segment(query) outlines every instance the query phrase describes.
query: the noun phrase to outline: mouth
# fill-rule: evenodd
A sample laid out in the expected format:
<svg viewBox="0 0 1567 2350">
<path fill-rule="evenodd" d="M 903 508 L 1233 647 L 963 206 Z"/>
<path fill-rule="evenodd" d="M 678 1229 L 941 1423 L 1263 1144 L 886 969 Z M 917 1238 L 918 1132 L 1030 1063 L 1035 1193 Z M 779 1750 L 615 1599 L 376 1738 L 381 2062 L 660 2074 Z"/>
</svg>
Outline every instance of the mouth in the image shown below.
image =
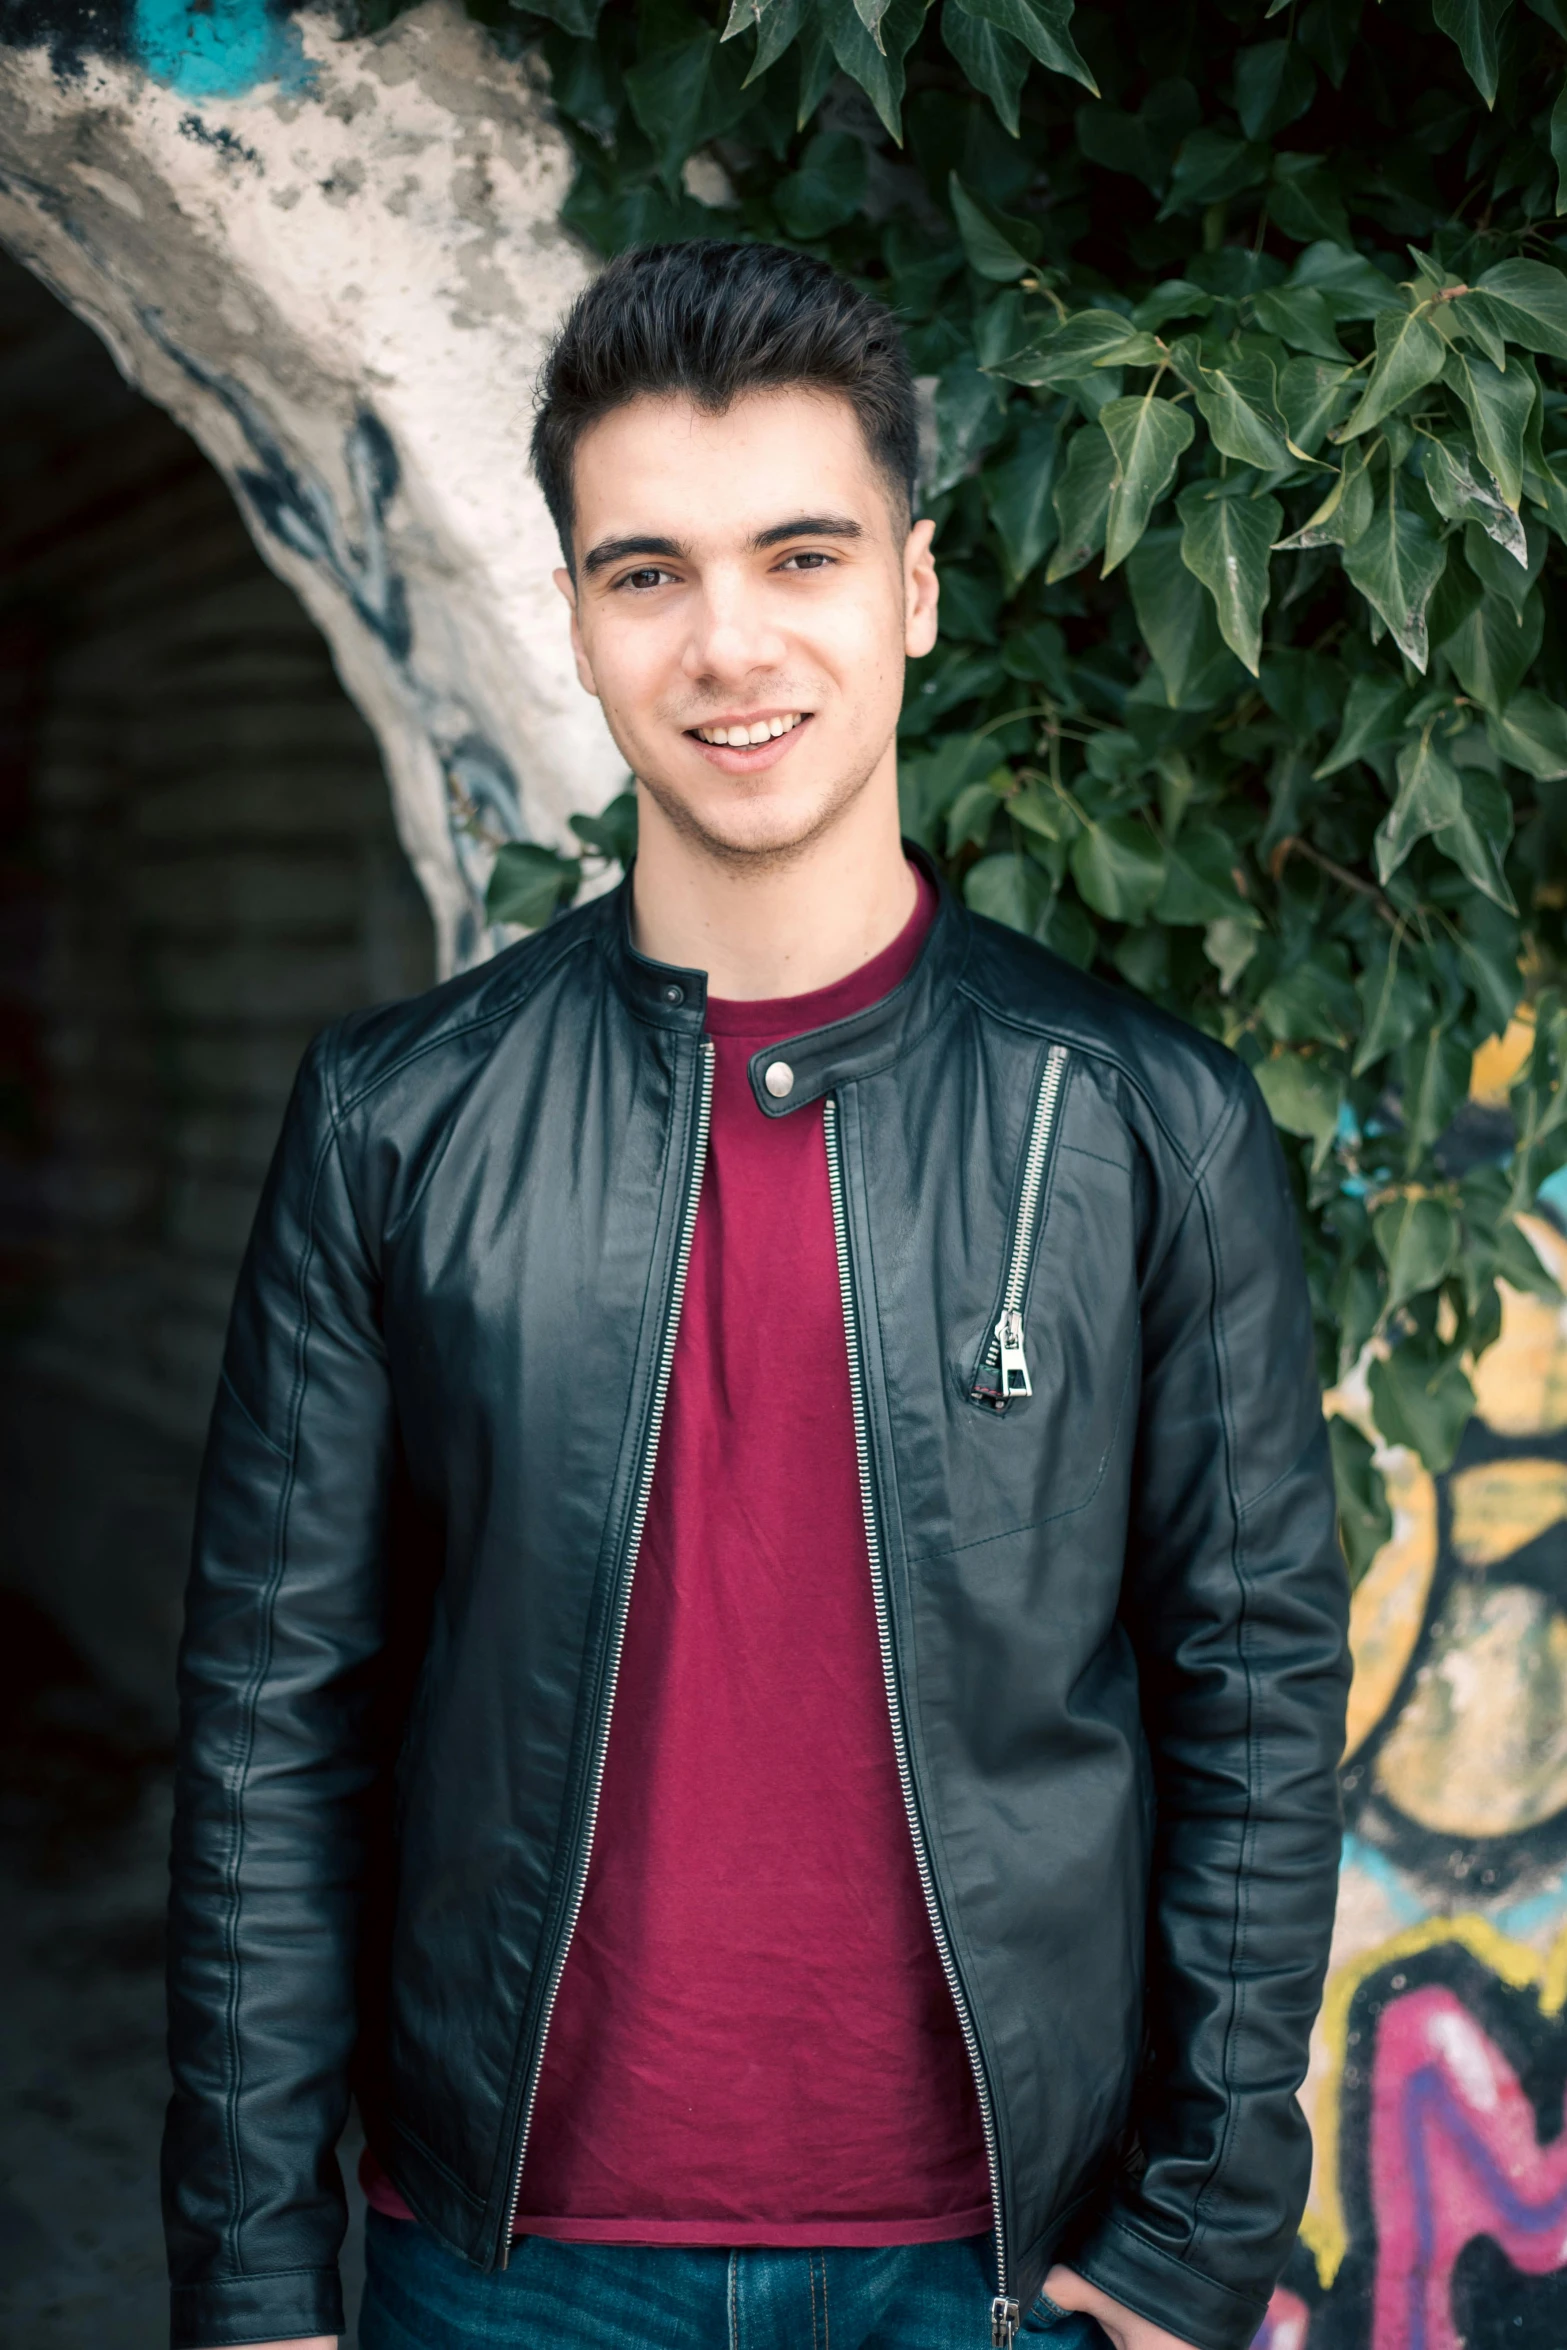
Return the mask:
<svg viewBox="0 0 1567 2350">
<path fill-rule="evenodd" d="M 768 712 L 711 721 L 686 729 L 687 739 L 697 745 L 709 763 L 731 774 L 752 774 L 771 766 L 791 748 L 796 738 L 807 728 L 813 713 L 793 710 Z"/>
</svg>

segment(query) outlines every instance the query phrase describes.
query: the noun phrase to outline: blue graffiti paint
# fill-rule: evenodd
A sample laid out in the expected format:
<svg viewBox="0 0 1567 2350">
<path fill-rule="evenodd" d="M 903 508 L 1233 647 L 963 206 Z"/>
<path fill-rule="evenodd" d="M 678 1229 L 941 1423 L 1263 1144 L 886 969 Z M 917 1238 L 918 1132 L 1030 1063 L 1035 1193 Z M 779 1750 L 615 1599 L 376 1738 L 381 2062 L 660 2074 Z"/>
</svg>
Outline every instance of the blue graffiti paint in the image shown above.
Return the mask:
<svg viewBox="0 0 1567 2350">
<path fill-rule="evenodd" d="M 297 27 L 268 0 L 131 0 L 128 46 L 151 77 L 193 97 L 235 96 L 266 82 L 292 90 L 306 88 L 313 76 Z"/>
</svg>

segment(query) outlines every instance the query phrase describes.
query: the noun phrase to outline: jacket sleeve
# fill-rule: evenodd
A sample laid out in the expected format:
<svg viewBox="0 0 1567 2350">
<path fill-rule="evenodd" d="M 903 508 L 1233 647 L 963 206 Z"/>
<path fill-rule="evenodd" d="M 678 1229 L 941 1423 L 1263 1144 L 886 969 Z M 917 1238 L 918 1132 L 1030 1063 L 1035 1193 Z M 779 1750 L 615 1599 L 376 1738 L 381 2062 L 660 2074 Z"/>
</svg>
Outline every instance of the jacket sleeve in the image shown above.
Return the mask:
<svg viewBox="0 0 1567 2350">
<path fill-rule="evenodd" d="M 1236 1087 L 1169 1238 L 1144 1279 L 1144 1360 L 1137 1486 L 1124 1581 L 1123 1618 L 1137 1653 L 1157 1805 L 1148 1941 L 1147 2056 L 1134 2117 L 1144 2168 L 1126 2174 L 1072 2263 L 1108 2294 L 1205 2350 L 1246 2350 L 1293 2242 L 1310 2178 L 1310 2138 L 1296 2098 L 1328 1960 L 1340 1843 L 1337 1783 L 1347 1686 L 1347 1594 L 1295 1214 L 1276 1132 L 1250 1073 L 1238 1070 Z"/>
<path fill-rule="evenodd" d="M 335 2150 L 346 2116 L 355 2019 L 354 1968 L 372 1762 L 371 1693 L 384 1611 L 383 1527 L 393 1435 L 374 1269 L 348 1196 L 333 1102 L 331 1031 L 310 1050 L 295 1088 L 240 1278 L 201 1478 L 179 1683 L 181 1711 L 170 1917 L 170 2050 L 174 2084 L 163 2146 L 164 2212 L 173 2285 L 173 2350 L 335 2333 L 343 2323 L 337 2264 L 346 2208 Z"/>
</svg>

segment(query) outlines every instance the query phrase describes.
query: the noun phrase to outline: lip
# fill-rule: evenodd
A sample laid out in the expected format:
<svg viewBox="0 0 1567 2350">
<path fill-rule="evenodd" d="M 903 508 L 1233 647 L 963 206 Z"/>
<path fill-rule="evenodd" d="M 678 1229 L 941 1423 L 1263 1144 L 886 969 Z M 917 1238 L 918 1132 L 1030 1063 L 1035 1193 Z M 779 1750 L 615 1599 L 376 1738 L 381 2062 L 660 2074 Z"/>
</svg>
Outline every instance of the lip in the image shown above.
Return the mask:
<svg viewBox="0 0 1567 2350">
<path fill-rule="evenodd" d="M 702 740 L 693 729 L 686 730 L 686 739 L 707 761 L 721 772 L 738 777 L 755 775 L 768 769 L 783 757 L 809 728 L 814 714 L 802 711 L 799 724 L 786 733 L 757 744 L 740 746 L 710 744 Z M 716 715 L 700 722 L 711 727 L 749 725 L 771 717 L 789 715 L 788 710 Z"/>
</svg>

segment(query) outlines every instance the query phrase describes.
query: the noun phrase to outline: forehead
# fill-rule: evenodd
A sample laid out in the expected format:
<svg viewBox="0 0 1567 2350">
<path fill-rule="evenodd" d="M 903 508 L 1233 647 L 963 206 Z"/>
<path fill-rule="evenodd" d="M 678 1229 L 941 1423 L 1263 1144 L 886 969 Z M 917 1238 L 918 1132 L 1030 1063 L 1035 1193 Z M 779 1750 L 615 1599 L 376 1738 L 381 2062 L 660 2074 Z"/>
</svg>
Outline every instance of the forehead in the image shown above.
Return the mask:
<svg viewBox="0 0 1567 2350">
<path fill-rule="evenodd" d="M 605 537 L 647 532 L 691 543 L 747 539 L 788 513 L 830 509 L 853 516 L 869 533 L 886 531 L 889 490 L 871 459 L 856 413 L 847 398 L 829 390 L 791 388 L 747 393 L 716 415 L 679 396 L 639 397 L 594 422 L 576 445 L 573 476 L 575 536 L 580 547 Z"/>
</svg>

